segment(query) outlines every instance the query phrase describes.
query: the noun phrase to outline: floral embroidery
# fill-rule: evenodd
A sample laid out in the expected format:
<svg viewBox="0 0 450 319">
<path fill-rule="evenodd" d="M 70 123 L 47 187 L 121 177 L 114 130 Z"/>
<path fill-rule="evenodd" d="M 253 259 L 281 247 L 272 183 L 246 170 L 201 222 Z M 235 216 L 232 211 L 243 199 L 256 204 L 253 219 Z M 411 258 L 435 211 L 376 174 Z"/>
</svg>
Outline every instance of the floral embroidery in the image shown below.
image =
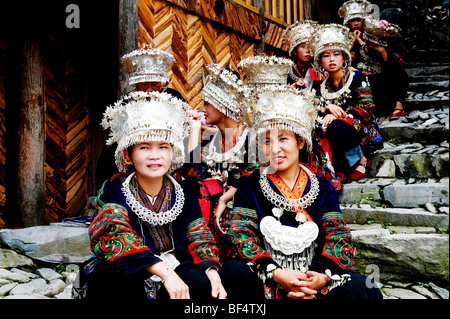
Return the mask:
<svg viewBox="0 0 450 319">
<path fill-rule="evenodd" d="M 219 252 L 214 239 L 208 226 L 203 218 L 199 218 L 190 223 L 187 228 L 187 240 L 189 244 L 188 248 L 191 254 L 194 259 L 194 263 L 199 263 L 208 260 L 218 261 Z"/>
<path fill-rule="evenodd" d="M 254 210 L 236 206 L 230 214 L 230 218 L 231 222 L 229 236 L 233 248 L 233 252 L 246 261 L 252 262 L 261 257 L 271 257 L 261 246 L 260 239 L 255 235 L 259 228 L 258 225 L 258 218 L 256 213 Z"/>
<path fill-rule="evenodd" d="M 133 253 L 144 251 L 149 249 L 131 227 L 129 223 L 129 218 L 126 210 L 123 206 L 115 204 L 106 204 L 102 208 L 90 227 L 89 228 L 89 233 L 91 240 L 91 249 L 95 255 L 102 259 L 113 262 L 116 258 Z"/>
<path fill-rule="evenodd" d="M 351 240 L 351 233 L 344 220 L 342 213 L 336 212 L 331 212 L 323 215 L 323 225 L 326 236 L 325 245 L 323 249 L 322 255 L 329 257 L 337 263 L 341 267 L 345 269 L 351 269 L 353 264 L 354 247 Z"/>
</svg>

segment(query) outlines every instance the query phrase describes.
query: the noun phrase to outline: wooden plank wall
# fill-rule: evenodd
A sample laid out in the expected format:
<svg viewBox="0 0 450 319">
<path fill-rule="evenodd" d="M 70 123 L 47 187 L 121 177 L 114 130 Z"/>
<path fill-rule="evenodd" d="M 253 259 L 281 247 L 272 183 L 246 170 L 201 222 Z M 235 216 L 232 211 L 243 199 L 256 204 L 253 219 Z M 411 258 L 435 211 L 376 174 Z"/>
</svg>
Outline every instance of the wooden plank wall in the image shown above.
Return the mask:
<svg viewBox="0 0 450 319">
<path fill-rule="evenodd" d="M 45 83 L 46 113 L 45 168 L 45 223 L 59 221 L 64 218 L 81 215 L 86 206 L 88 195 L 88 169 L 90 152 L 88 132 L 89 116 L 85 102 L 84 81 L 83 70 L 58 43 L 50 34 L 46 42 Z"/>
<path fill-rule="evenodd" d="M 235 69 L 240 60 L 255 55 L 257 44 L 261 37 L 258 14 L 248 9 L 228 1 L 224 1 L 224 9 L 219 16 L 214 11 L 214 0 L 139 0 L 139 46 L 146 44 L 151 44 L 155 47 L 172 53 L 177 61 L 172 67 L 170 76 L 171 80 L 170 86 L 179 91 L 187 100 L 192 108 L 199 110 L 204 106 L 201 98 L 202 80 L 202 69 L 208 64 L 215 63 Z M 270 34 L 265 41 L 270 46 L 268 51 L 275 49 L 281 49 L 281 35 L 284 28 L 271 22 L 266 22 Z"/>
<path fill-rule="evenodd" d="M 5 136 L 6 132 L 5 125 L 5 96 L 4 73 L 6 60 L 5 53 L 5 46 L 3 41 L 0 37 L 0 219 L 1 217 L 1 208 L 5 205 L 6 199 L 5 173 L 6 155 L 6 149 Z"/>
</svg>

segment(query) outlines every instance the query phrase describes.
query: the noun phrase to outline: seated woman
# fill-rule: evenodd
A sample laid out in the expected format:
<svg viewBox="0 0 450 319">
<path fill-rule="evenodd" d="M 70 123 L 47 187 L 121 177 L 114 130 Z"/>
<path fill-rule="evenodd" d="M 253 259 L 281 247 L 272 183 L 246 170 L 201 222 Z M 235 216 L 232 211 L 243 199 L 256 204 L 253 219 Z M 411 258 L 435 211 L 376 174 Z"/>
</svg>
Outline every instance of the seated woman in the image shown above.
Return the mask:
<svg viewBox="0 0 450 319">
<path fill-rule="evenodd" d="M 294 63 L 291 69 L 289 69 L 288 80 L 288 84 L 291 84 L 296 87 L 307 91 L 311 91 L 313 81 L 323 80 L 323 75 L 311 66 L 312 56 L 308 44 L 309 38 L 319 24 L 316 21 L 304 20 L 302 22 L 298 21 L 287 28 L 282 35 L 283 42 L 289 44 L 289 54 L 291 59 Z"/>
<path fill-rule="evenodd" d="M 332 185 L 323 178 L 317 176 L 298 160 L 302 152 L 311 151 L 311 135 L 316 115 L 316 110 L 313 103 L 313 96 L 306 97 L 300 95 L 294 90 L 278 88 L 259 94 L 254 103 L 255 115 L 253 119 L 252 127 L 257 133 L 257 140 L 263 155 L 269 160 L 269 166 L 261 172 L 257 171 L 251 175 L 242 179 L 234 196 L 234 208 L 231 215 L 230 237 L 235 263 L 247 263 L 264 284 L 265 298 L 284 298 L 301 299 L 324 298 L 382 298 L 378 289 L 366 287 L 364 276 L 351 272 L 354 251 L 349 230 L 346 225 L 339 207 L 339 198 Z"/>
<path fill-rule="evenodd" d="M 378 131 L 378 127 L 373 113 L 374 105 L 370 85 L 365 75 L 358 71 L 353 71 L 348 68 L 350 57 L 349 47 L 351 43 L 351 38 L 343 25 L 329 24 L 320 27 L 312 36 L 310 44 L 314 53 L 315 65 L 324 69 L 328 74 L 324 81 L 314 83 L 318 100 L 318 104 L 322 114 L 318 119 L 326 133 L 330 146 L 334 168 L 345 176 L 352 180 L 358 180 L 367 174 L 368 157 L 383 147 L 381 136 Z"/>
<path fill-rule="evenodd" d="M 340 7 L 338 13 L 343 20 L 343 25 L 349 28 L 353 41 L 350 49 L 352 56 L 351 66 L 367 75 L 370 82 L 376 107 L 374 113 L 376 117 L 385 117 L 383 116 L 398 117 L 405 116 L 404 104 L 409 84 L 409 78 L 403 67 L 404 62 L 399 54 L 394 53 L 389 47 L 388 41 L 393 38 L 398 36 L 400 29 L 395 25 L 383 20 L 379 21 L 369 17 L 372 9 L 372 4 L 365 0 L 349 0 Z"/>
<path fill-rule="evenodd" d="M 169 87 L 169 71 L 172 65 L 176 61 L 173 55 L 157 48 L 153 48 L 149 45 L 144 45 L 142 49 L 137 49 L 123 56 L 121 60 L 128 72 L 128 85 L 136 88 L 132 91 L 155 92 L 162 92 L 170 94 L 182 100 L 187 103 L 187 102 L 179 92 L 174 89 Z M 96 183 L 97 189 L 100 189 L 105 181 L 118 172 L 113 160 L 114 156 L 114 151 L 113 147 L 105 146 L 100 155 L 96 171 Z"/>
<path fill-rule="evenodd" d="M 156 92 L 132 92 L 105 111 L 102 124 L 105 129 L 110 128 L 111 134 L 107 144 L 118 143 L 115 155 L 116 165 L 122 173 L 114 176 L 105 182 L 97 198 L 98 213 L 89 229 L 92 250 L 96 257 L 82 271 L 87 279 L 87 298 L 131 298 L 135 299 L 152 298 L 200 299 L 223 298 L 227 296 L 218 273 L 220 267 L 215 242 L 202 216 L 196 195 L 188 181 L 178 183 L 167 173 L 181 167 L 184 158 L 183 137 L 188 134 L 190 126 L 189 105 L 169 94 Z"/>
<path fill-rule="evenodd" d="M 399 117 L 407 115 L 404 109 L 405 100 L 409 86 L 409 78 L 403 67 L 404 63 L 400 55 L 395 53 L 390 49 L 388 41 L 397 36 L 400 31 L 399 27 L 384 20 L 377 21 L 369 19 L 366 23 L 366 27 L 361 36 L 362 45 L 359 51 L 355 56 L 357 63 L 357 69 L 366 73 L 371 84 L 375 106 L 374 113 L 376 117 Z"/>
<path fill-rule="evenodd" d="M 287 28 L 282 36 L 283 42 L 289 45 L 289 52 L 293 65 L 289 70 L 287 82 L 303 92 L 310 92 L 313 86 L 314 81 L 323 81 L 324 75 L 313 67 L 312 62 L 313 58 L 311 50 L 309 46 L 309 41 L 312 34 L 319 25 L 316 21 L 303 20 L 305 21 L 295 23 Z M 329 146 L 323 132 L 317 129 L 313 133 L 313 150 L 305 161 L 314 173 L 324 177 L 333 184 L 336 190 L 340 190 L 342 186 L 341 182 L 335 172 L 330 154 Z"/>
<path fill-rule="evenodd" d="M 252 168 L 249 164 L 247 148 L 248 140 L 248 131 L 244 126 L 241 120 L 240 108 L 236 98 L 241 85 L 240 74 L 231 69 L 215 64 L 208 65 L 209 73 L 204 80 L 204 86 L 202 90 L 202 97 L 205 102 L 204 109 L 206 124 L 216 126 L 219 130 L 212 135 L 208 136 L 204 133 L 200 138 L 199 122 L 194 123 L 194 131 L 192 135 L 190 148 L 194 149 L 189 153 L 189 158 L 178 172 L 180 176 L 197 182 L 199 187 L 198 192 L 203 215 L 214 235 L 218 238 L 225 234 L 226 227 L 222 223 L 225 217 L 240 178 L 250 173 Z M 200 145 L 194 145 L 199 139 L 201 140 Z"/>
</svg>

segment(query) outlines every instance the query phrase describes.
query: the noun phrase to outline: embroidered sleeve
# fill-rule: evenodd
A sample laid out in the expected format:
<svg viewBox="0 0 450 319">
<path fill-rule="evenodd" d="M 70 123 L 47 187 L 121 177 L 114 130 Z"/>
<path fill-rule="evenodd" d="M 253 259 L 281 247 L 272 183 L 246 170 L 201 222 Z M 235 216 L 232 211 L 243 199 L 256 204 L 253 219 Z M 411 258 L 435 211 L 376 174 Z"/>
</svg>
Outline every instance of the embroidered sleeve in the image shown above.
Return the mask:
<svg viewBox="0 0 450 319">
<path fill-rule="evenodd" d="M 229 236 L 232 246 L 233 251 L 241 258 L 249 262 L 254 263 L 255 260 L 262 257 L 271 257 L 261 246 L 260 240 L 256 235 L 258 231 L 259 233 L 258 220 L 255 210 L 236 206 L 230 214 L 230 220 L 231 220 Z"/>
<path fill-rule="evenodd" d="M 188 247 L 189 251 L 193 258 L 196 264 L 206 261 L 211 261 L 219 263 L 219 259 L 218 257 L 219 253 L 215 241 L 209 228 L 203 218 L 198 218 L 189 224 L 187 228 L 187 233 Z"/>
<path fill-rule="evenodd" d="M 144 244 L 142 240 L 130 226 L 127 211 L 123 206 L 116 204 L 105 204 L 89 228 L 90 241 L 91 249 L 95 255 L 104 260 L 111 262 L 120 257 L 139 252 L 146 251 L 150 251 L 148 247 Z"/>
<path fill-rule="evenodd" d="M 371 119 L 372 113 L 374 107 L 372 91 L 368 80 L 366 76 L 360 73 L 359 76 L 355 80 L 359 82 L 356 90 L 357 102 L 353 109 L 362 117 L 364 118 Z"/>
<path fill-rule="evenodd" d="M 331 212 L 324 214 L 322 219 L 326 237 L 322 255 L 331 259 L 343 269 L 351 269 L 353 265 L 353 260 L 354 248 L 351 239 L 351 233 L 344 220 L 342 213 L 338 212 Z"/>
</svg>

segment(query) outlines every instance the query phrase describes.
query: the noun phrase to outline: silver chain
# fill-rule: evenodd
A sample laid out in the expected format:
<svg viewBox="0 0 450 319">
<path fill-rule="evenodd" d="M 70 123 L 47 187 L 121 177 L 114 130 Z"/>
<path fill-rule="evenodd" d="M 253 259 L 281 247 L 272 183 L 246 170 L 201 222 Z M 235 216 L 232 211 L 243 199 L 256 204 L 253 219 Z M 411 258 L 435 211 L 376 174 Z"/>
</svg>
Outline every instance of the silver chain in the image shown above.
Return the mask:
<svg viewBox="0 0 450 319">
<path fill-rule="evenodd" d="M 163 212 L 154 212 L 141 204 L 130 191 L 130 182 L 132 177 L 136 175 L 134 172 L 129 175 L 123 184 L 122 191 L 126 199 L 126 203 L 137 216 L 144 221 L 149 223 L 154 226 L 159 225 L 163 225 L 171 222 L 175 220 L 182 211 L 184 204 L 185 199 L 183 191 L 180 185 L 170 175 L 166 175 L 171 183 L 174 185 L 175 191 L 175 201 L 174 206 L 170 210 Z"/>
<path fill-rule="evenodd" d="M 271 187 L 268 180 L 266 173 L 262 173 L 259 180 L 260 186 L 262 191 L 264 195 L 272 204 L 281 209 L 288 211 L 294 212 L 305 208 L 311 205 L 316 199 L 318 195 L 319 191 L 319 182 L 315 174 L 311 173 L 306 167 L 300 164 L 300 168 L 304 170 L 307 174 L 310 179 L 311 183 L 310 190 L 307 194 L 299 199 L 287 199 L 274 191 Z"/>
</svg>

